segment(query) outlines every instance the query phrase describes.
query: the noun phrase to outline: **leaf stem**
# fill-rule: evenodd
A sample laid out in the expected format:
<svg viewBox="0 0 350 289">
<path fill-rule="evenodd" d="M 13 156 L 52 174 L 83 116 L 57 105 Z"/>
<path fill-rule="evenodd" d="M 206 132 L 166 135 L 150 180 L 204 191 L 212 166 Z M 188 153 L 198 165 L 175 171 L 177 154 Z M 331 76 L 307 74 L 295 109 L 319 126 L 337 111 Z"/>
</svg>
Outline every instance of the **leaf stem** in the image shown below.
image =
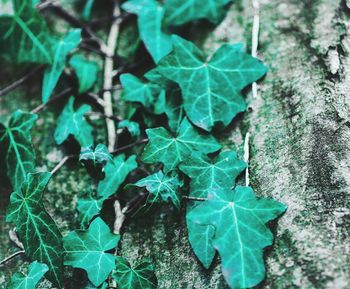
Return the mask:
<svg viewBox="0 0 350 289">
<path fill-rule="evenodd" d="M 54 168 L 51 172 L 52 175 L 56 173 L 69 159 L 75 157 L 75 155 L 68 155 L 64 157 Z"/>
<path fill-rule="evenodd" d="M 194 201 L 206 201 L 209 199 L 207 198 L 203 198 L 193 197 L 187 196 L 183 196 L 182 198 L 187 200 Z"/>
<path fill-rule="evenodd" d="M 249 186 L 250 182 L 249 173 L 249 148 L 250 134 L 248 131 L 245 137 L 244 144 L 244 160 L 247 164 L 247 166 L 245 172 L 245 185 L 248 186 Z"/>
<path fill-rule="evenodd" d="M 140 140 L 135 142 L 116 149 L 115 150 L 110 152 L 111 154 L 115 154 L 126 150 L 135 146 L 141 144 L 148 142 L 148 139 L 142 139 Z"/>
<path fill-rule="evenodd" d="M 27 73 L 19 79 L 12 83 L 6 87 L 0 90 L 0 96 L 6 95 L 6 94 L 15 89 L 21 85 L 26 81 L 28 80 L 37 73 L 44 68 L 44 65 L 40 65 L 38 66 Z"/>
<path fill-rule="evenodd" d="M 17 256 L 25 253 L 25 251 L 23 250 L 19 251 L 18 251 L 9 256 L 4 259 L 0 261 L 0 266 L 2 266 L 6 263 L 12 259 Z"/>
</svg>

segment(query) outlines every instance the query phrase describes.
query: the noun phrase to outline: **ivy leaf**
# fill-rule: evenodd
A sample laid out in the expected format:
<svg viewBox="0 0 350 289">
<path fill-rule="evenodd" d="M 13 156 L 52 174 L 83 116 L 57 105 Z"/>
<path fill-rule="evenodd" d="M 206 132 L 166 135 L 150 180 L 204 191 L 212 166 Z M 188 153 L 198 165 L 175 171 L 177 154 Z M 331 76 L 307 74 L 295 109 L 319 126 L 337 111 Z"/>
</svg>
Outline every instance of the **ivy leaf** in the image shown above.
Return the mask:
<svg viewBox="0 0 350 289">
<path fill-rule="evenodd" d="M 109 228 L 101 218 L 96 218 L 90 225 L 89 229 L 86 231 L 73 231 L 63 238 L 65 251 L 65 259 L 64 264 L 76 268 L 80 268 L 86 271 L 89 279 L 95 286 L 99 286 L 106 280 L 108 276 L 115 267 L 115 261 L 116 257 L 112 254 L 105 252 L 110 250 L 115 249 L 120 239 L 120 236 L 111 233 Z"/>
<path fill-rule="evenodd" d="M 157 279 L 154 270 L 153 265 L 149 261 L 145 260 L 142 261 L 137 265 L 133 268 L 130 264 L 125 258 L 118 256 L 116 263 L 116 269 L 112 275 L 118 284 L 118 288 L 123 289 L 153 289 L 157 288 Z"/>
<path fill-rule="evenodd" d="M 108 162 L 105 168 L 105 174 L 106 176 L 104 180 L 100 181 L 98 185 L 97 192 L 98 197 L 105 199 L 112 195 L 117 191 L 119 187 L 125 180 L 129 173 L 137 167 L 136 156 L 134 155 L 130 156 L 126 161 L 124 154 L 114 157 L 112 161 Z"/>
<path fill-rule="evenodd" d="M 82 228 L 86 228 L 92 219 L 101 211 L 104 200 L 105 199 L 97 199 L 93 197 L 92 193 L 89 193 L 87 196 L 79 198 L 77 202 L 77 209 L 80 213 L 79 216 L 81 220 L 81 226 Z"/>
<path fill-rule="evenodd" d="M 58 119 L 57 123 L 57 127 L 54 136 L 55 140 L 58 145 L 62 144 L 70 135 L 73 135 L 78 142 L 82 147 L 87 147 L 93 144 L 92 128 L 86 121 L 84 117 L 85 113 L 91 110 L 91 107 L 88 105 L 82 105 L 76 112 L 74 109 L 74 97 L 70 97 L 67 103 Z"/>
<path fill-rule="evenodd" d="M 144 43 L 148 51 L 151 55 L 156 64 L 160 59 L 169 53 L 172 49 L 172 43 L 170 35 L 168 35 L 162 32 L 162 25 L 164 14 L 164 9 L 157 1 L 153 0 L 130 0 L 126 2 L 121 6 L 124 10 L 130 13 L 136 14 L 138 17 L 138 25 L 140 36 Z"/>
<path fill-rule="evenodd" d="M 73 68 L 77 76 L 79 83 L 79 91 L 78 89 L 79 94 L 84 93 L 88 91 L 93 87 L 97 80 L 99 69 L 99 68 L 98 64 L 94 61 L 89 60 L 83 56 L 79 54 L 74 54 L 69 61 L 70 66 Z"/>
<path fill-rule="evenodd" d="M 121 74 L 120 79 L 123 89 L 123 99 L 127 101 L 140 103 L 147 109 L 151 110 L 156 100 L 164 95 L 165 95 L 165 91 L 159 85 L 151 83 L 146 83 L 139 80 L 138 78 L 131 74 Z"/>
<path fill-rule="evenodd" d="M 227 126 L 238 113 L 245 110 L 246 105 L 241 93 L 241 90 L 249 84 L 259 79 L 266 73 L 267 69 L 259 60 L 245 53 L 241 44 L 233 45 L 223 44 L 207 62 L 206 59 L 200 50 L 192 43 L 174 35 L 173 37 L 174 49 L 171 53 L 162 59 L 157 67 L 157 71 L 165 77 L 179 84 L 181 89 L 186 113 L 189 118 L 195 125 L 208 131 L 212 130 L 213 126 L 219 124 Z"/>
<path fill-rule="evenodd" d="M 139 124 L 136 122 L 127 120 L 123 120 L 118 123 L 118 128 L 120 129 L 127 128 L 127 129 L 132 137 L 136 137 L 140 136 L 141 133 Z"/>
<path fill-rule="evenodd" d="M 83 163 L 90 175 L 97 178 L 98 179 L 103 179 L 104 177 L 104 167 L 109 160 L 112 160 L 112 156 L 109 152 L 107 147 L 103 144 L 98 144 L 94 151 L 93 146 L 89 146 L 85 148 L 82 148 L 80 153 L 79 160 Z"/>
<path fill-rule="evenodd" d="M 47 185 L 51 177 L 51 173 L 37 173 L 28 175 L 21 188 L 11 194 L 9 207 L 7 213 L 6 220 L 15 224 L 19 238 L 23 243 L 26 255 L 33 260 L 37 260 L 48 265 L 49 269 L 47 278 L 61 289 L 62 265 L 62 253 L 63 249 L 62 245 L 61 234 L 57 226 L 54 221 L 46 211 L 43 205 L 43 192 Z"/>
<path fill-rule="evenodd" d="M 202 19 L 206 19 L 215 24 L 221 21 L 225 15 L 227 10 L 227 4 L 231 2 L 231 0 L 209 0 L 203 5 L 203 0 L 168 0 L 165 2 L 166 20 L 166 24 L 175 26 L 180 25 L 196 20 Z"/>
<path fill-rule="evenodd" d="M 48 270 L 48 266 L 46 264 L 42 264 L 35 261 L 29 265 L 28 272 L 27 276 L 22 273 L 15 273 L 11 278 L 11 282 L 9 285 L 8 289 L 35 289 L 40 281 L 44 275 Z"/>
<path fill-rule="evenodd" d="M 33 63 L 52 63 L 52 59 L 49 47 L 51 48 L 52 40 L 48 32 L 46 21 L 44 19 L 33 6 L 32 0 L 24 0 L 22 1 L 12 1 L 13 9 L 12 14 L 2 15 L 0 17 L 0 55 L 4 56 L 9 61 L 16 63 L 22 63 L 26 62 Z"/>
<path fill-rule="evenodd" d="M 234 185 L 237 177 L 246 167 L 246 163 L 238 159 L 236 153 L 232 151 L 225 151 L 220 153 L 218 157 L 213 160 L 209 159 L 207 156 L 194 153 L 190 157 L 185 159 L 178 168 L 191 178 L 190 189 L 190 196 L 200 198 L 206 198 L 209 192 L 213 189 L 226 189 L 230 190 Z M 200 225 L 193 223 L 188 217 L 186 218 L 189 238 L 190 243 L 196 255 L 205 268 L 209 268 L 215 255 L 215 250 L 212 244 L 212 240 L 215 230 L 213 226 L 209 225 Z M 187 216 L 190 214 L 194 206 L 189 204 L 187 207 Z"/>
<path fill-rule="evenodd" d="M 162 199 L 165 203 L 171 200 L 174 205 L 179 209 L 181 206 L 181 197 L 179 193 L 180 187 L 182 187 L 184 183 L 183 182 L 176 173 L 170 175 L 166 175 L 161 171 L 137 181 L 134 185 L 138 187 L 145 187 L 150 194 L 147 200 L 149 202 L 152 204 L 157 202 L 158 204 Z"/>
<path fill-rule="evenodd" d="M 108 283 L 106 282 L 101 285 L 97 287 L 95 286 L 90 282 L 89 282 L 87 286 L 86 285 L 85 289 L 107 289 L 108 287 Z"/>
<path fill-rule="evenodd" d="M 220 255 L 222 263 L 222 269 L 225 279 L 231 288 L 247 288 L 252 287 L 258 284 L 264 279 L 265 271 L 263 256 L 263 249 L 272 244 L 273 236 L 271 232 L 265 224 L 271 220 L 275 219 L 286 210 L 286 206 L 276 201 L 268 199 L 257 199 L 253 191 L 250 187 L 243 187 L 237 186 L 233 192 L 225 190 L 212 190 L 208 196 L 209 200 L 201 203 L 189 213 L 188 218 L 192 221 L 198 224 L 209 224 L 215 227 L 215 234 L 213 238 L 213 245 Z"/>
<path fill-rule="evenodd" d="M 27 174 L 35 171 L 35 154 L 31 139 L 30 131 L 38 117 L 34 114 L 24 112 L 20 110 L 16 110 L 11 116 L 7 126 L 0 123 L 0 148 L 5 153 L 6 159 L 6 166 L 7 174 L 14 190 L 18 190 L 21 186 L 22 182 L 26 179 Z"/>
<path fill-rule="evenodd" d="M 74 29 L 67 33 L 67 34 L 64 38 L 57 41 L 54 45 L 52 49 L 52 53 L 53 57 L 52 64 L 48 67 L 46 69 L 44 73 L 43 83 L 42 90 L 42 100 L 45 104 L 49 99 L 64 69 L 67 55 L 70 51 L 77 47 L 80 42 L 81 38 L 81 29 Z"/>
<path fill-rule="evenodd" d="M 185 117 L 179 128 L 178 133 L 174 136 L 170 134 L 167 130 L 162 127 L 146 130 L 149 140 L 149 142 L 145 148 L 141 158 L 146 163 L 152 163 L 162 162 L 164 165 L 164 172 L 166 173 L 176 168 L 179 163 L 188 157 L 193 151 L 197 151 L 206 154 L 214 152 L 220 149 L 221 147 L 215 139 L 210 135 L 205 135 L 198 132 Z"/>
</svg>

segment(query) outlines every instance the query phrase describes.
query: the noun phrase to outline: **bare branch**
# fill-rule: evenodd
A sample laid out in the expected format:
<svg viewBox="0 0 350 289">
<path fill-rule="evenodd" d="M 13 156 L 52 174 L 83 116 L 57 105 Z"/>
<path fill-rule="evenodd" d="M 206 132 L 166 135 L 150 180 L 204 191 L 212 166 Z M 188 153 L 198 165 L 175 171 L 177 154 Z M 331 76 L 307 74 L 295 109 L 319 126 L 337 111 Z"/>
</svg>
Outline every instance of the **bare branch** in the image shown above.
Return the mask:
<svg viewBox="0 0 350 289">
<path fill-rule="evenodd" d="M 0 266 L 2 266 L 6 263 L 12 259 L 17 256 L 25 253 L 25 251 L 23 250 L 19 251 L 18 251 L 9 256 L 4 259 L 0 261 Z"/>
</svg>

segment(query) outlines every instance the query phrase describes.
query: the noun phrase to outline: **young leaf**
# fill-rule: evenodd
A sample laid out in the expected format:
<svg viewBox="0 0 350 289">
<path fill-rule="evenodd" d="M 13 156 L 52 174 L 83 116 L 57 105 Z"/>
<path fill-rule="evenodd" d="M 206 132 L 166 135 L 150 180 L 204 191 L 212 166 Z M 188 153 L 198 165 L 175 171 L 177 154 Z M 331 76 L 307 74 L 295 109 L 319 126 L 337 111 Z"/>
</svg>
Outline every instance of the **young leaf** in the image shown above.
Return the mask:
<svg viewBox="0 0 350 289">
<path fill-rule="evenodd" d="M 91 106 L 83 104 L 76 112 L 74 109 L 74 97 L 70 97 L 67 103 L 58 119 L 57 123 L 57 127 L 54 136 L 55 140 L 58 145 L 62 144 L 70 135 L 73 135 L 82 147 L 87 147 L 93 144 L 92 128 L 86 121 L 84 117 L 85 113 L 91 110 Z"/>
<path fill-rule="evenodd" d="M 0 123 L 0 145 L 1 151 L 3 151 L 6 157 L 6 170 L 14 190 L 19 190 L 23 182 L 26 178 L 27 174 L 35 171 L 35 154 L 31 139 L 30 131 L 37 119 L 37 115 L 18 110 L 11 115 L 11 116 L 7 126 Z"/>
<path fill-rule="evenodd" d="M 0 17 L 0 54 L 9 61 L 16 63 L 22 63 L 26 62 L 33 63 L 52 63 L 52 58 L 49 49 L 52 43 L 52 39 L 49 34 L 46 21 L 45 21 L 34 7 L 31 0 L 24 0 L 20 1 L 12 1 L 13 9 L 12 14 L 2 15 Z"/>
<path fill-rule="evenodd" d="M 116 262 L 116 269 L 112 275 L 118 284 L 118 288 L 123 289 L 157 289 L 157 279 L 154 270 L 153 265 L 149 261 L 145 260 L 140 262 L 137 266 L 133 267 L 130 264 L 125 258 L 118 256 Z"/>
<path fill-rule="evenodd" d="M 271 232 L 265 224 L 271 220 L 275 219 L 286 210 L 286 206 L 276 201 L 268 199 L 257 199 L 253 191 L 250 187 L 243 187 L 237 186 L 233 192 L 225 190 L 212 190 L 208 196 L 209 200 L 201 203 L 189 213 L 188 218 L 192 221 L 199 224 L 212 224 L 215 228 L 215 234 L 213 238 L 213 245 L 220 255 L 222 262 L 222 269 L 224 277 L 231 288 L 245 288 L 252 287 L 260 283 L 263 279 L 265 275 L 265 270 L 263 256 L 263 249 L 272 244 L 273 236 Z"/>
<path fill-rule="evenodd" d="M 246 167 L 246 163 L 238 159 L 236 153 L 232 151 L 225 151 L 220 153 L 218 157 L 211 161 L 207 156 L 196 153 L 193 154 L 182 162 L 179 168 L 182 171 L 191 178 L 190 189 L 191 187 L 190 194 L 193 197 L 206 198 L 212 189 L 231 189 L 234 185 L 237 177 Z M 193 208 L 193 205 L 188 205 L 187 210 L 187 217 L 186 219 L 190 243 L 196 255 L 205 268 L 209 268 L 215 255 L 215 251 L 212 245 L 212 240 L 215 230 L 213 226 L 208 225 L 199 225 L 192 222 L 188 217 Z"/>
<path fill-rule="evenodd" d="M 35 289 L 42 278 L 49 268 L 46 264 L 42 264 L 35 261 L 34 262 L 30 264 L 28 269 L 28 273 L 29 274 L 25 275 L 22 273 L 15 273 L 11 278 L 11 282 L 8 287 L 8 289 Z"/>
<path fill-rule="evenodd" d="M 165 77 L 179 84 L 181 89 L 186 113 L 190 120 L 196 125 L 210 132 L 215 124 L 220 124 L 227 126 L 237 114 L 245 110 L 246 105 L 241 93 L 241 90 L 249 84 L 259 79 L 266 73 L 267 69 L 259 60 L 244 52 L 242 44 L 234 45 L 225 44 L 220 47 L 211 58 L 208 62 L 201 51 L 190 42 L 174 35 L 173 37 L 174 49 L 171 53 L 163 58 L 157 67 L 157 71 Z"/>
<path fill-rule="evenodd" d="M 78 79 L 79 83 L 79 89 L 78 91 L 80 94 L 89 91 L 94 85 L 97 80 L 99 69 L 99 68 L 98 64 L 94 61 L 89 60 L 83 56 L 78 54 L 74 54 L 71 58 L 69 62 L 70 66 L 74 69 Z"/>
<path fill-rule="evenodd" d="M 103 179 L 104 177 L 104 167 L 109 160 L 112 160 L 112 156 L 109 152 L 107 147 L 103 144 L 98 144 L 94 150 L 92 146 L 89 146 L 85 148 L 82 148 L 80 153 L 79 160 L 83 163 L 90 175 L 97 178 L 98 179 Z"/>
<path fill-rule="evenodd" d="M 179 179 L 179 176 L 175 173 L 170 175 L 166 175 L 161 171 L 137 181 L 134 185 L 140 187 L 145 187 L 150 194 L 147 200 L 151 204 L 162 201 L 167 202 L 171 200 L 174 205 L 179 209 L 181 205 L 181 197 L 179 193 L 180 187 L 184 186 L 183 185 L 183 181 Z"/>
<path fill-rule="evenodd" d="M 151 129 L 147 129 L 146 132 L 149 138 L 149 142 L 145 148 L 141 158 L 145 163 L 153 163 L 162 162 L 164 165 L 164 171 L 166 173 L 172 170 L 182 161 L 188 157 L 193 151 L 197 151 L 206 154 L 214 152 L 220 149 L 221 147 L 215 139 L 210 135 L 200 134 L 190 123 L 186 118 L 184 118 L 176 136 L 172 136 L 167 130 L 162 127 Z"/>
<path fill-rule="evenodd" d="M 139 80 L 138 78 L 131 74 L 121 74 L 120 79 L 123 89 L 123 99 L 127 101 L 133 102 L 137 102 L 141 103 L 146 108 L 150 110 L 153 106 L 156 100 L 163 95 L 165 95 L 165 91 L 159 85 L 151 83 L 146 83 Z"/>
<path fill-rule="evenodd" d="M 67 33 L 67 34 L 64 38 L 57 41 L 53 46 L 52 50 L 53 60 L 51 66 L 47 67 L 44 73 L 43 83 L 42 90 L 42 100 L 45 104 L 49 99 L 64 69 L 67 55 L 70 51 L 77 47 L 80 42 L 81 38 L 81 29 L 74 29 Z"/>
<path fill-rule="evenodd" d="M 127 129 L 132 137 L 136 137 L 140 136 L 141 133 L 139 124 L 136 122 L 127 120 L 123 120 L 118 123 L 118 129 L 120 129 L 127 128 Z"/>
<path fill-rule="evenodd" d="M 7 213 L 6 220 L 15 224 L 19 238 L 23 244 L 27 256 L 32 260 L 37 260 L 48 265 L 49 271 L 46 277 L 61 289 L 62 267 L 62 251 L 63 251 L 61 234 L 57 226 L 54 221 L 46 211 L 43 205 L 43 192 L 47 184 L 51 177 L 51 173 L 37 173 L 28 175 L 21 188 L 11 194 L 9 207 Z"/>
<path fill-rule="evenodd" d="M 77 205 L 77 210 L 78 210 L 80 214 L 79 216 L 81 220 L 81 226 L 82 228 L 86 228 L 91 220 L 97 215 L 98 215 L 102 207 L 104 200 L 105 199 L 97 199 L 93 197 L 91 193 L 84 197 L 78 198 Z"/>
<path fill-rule="evenodd" d="M 165 18 L 167 25 L 182 25 L 188 22 L 201 19 L 206 19 L 215 24 L 221 21 L 225 15 L 227 10 L 227 4 L 231 2 L 231 0 L 208 0 L 203 6 L 203 0 L 167 0 L 165 3 L 165 9 L 166 13 Z"/>
<path fill-rule="evenodd" d="M 105 174 L 106 176 L 104 180 L 100 181 L 98 185 L 97 192 L 98 197 L 105 199 L 112 195 L 117 191 L 119 187 L 125 180 L 129 173 L 137 167 L 136 156 L 134 155 L 130 156 L 126 161 L 124 155 L 120 155 L 115 157 L 112 161 L 108 162 L 105 168 Z"/>
<path fill-rule="evenodd" d="M 126 2 L 121 6 L 124 10 L 130 13 L 137 14 L 138 18 L 138 25 L 140 36 L 156 64 L 159 60 L 169 53 L 172 49 L 172 43 L 170 35 L 168 35 L 162 32 L 162 23 L 164 15 L 164 8 L 155 0 L 130 0 Z"/>
<path fill-rule="evenodd" d="M 86 231 L 73 231 L 63 238 L 65 251 L 65 257 L 64 264 L 70 266 L 77 268 L 80 268 L 86 271 L 89 279 L 95 286 L 99 286 L 106 280 L 108 276 L 115 267 L 115 261 L 116 257 L 112 254 L 105 252 L 116 248 L 121 236 L 111 233 L 109 228 L 105 222 L 100 218 L 96 218 L 90 225 L 89 229 Z"/>
</svg>

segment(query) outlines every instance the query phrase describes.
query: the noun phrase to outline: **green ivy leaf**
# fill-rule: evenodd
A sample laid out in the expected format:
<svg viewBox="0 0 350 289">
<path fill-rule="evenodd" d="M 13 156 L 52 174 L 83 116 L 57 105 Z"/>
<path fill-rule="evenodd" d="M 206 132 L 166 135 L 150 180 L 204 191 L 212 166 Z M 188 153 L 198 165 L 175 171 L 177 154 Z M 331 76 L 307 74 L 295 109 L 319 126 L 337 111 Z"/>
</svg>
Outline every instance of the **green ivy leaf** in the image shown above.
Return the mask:
<svg viewBox="0 0 350 289">
<path fill-rule="evenodd" d="M 35 171 L 35 154 L 31 139 L 30 131 L 38 117 L 34 114 L 23 112 L 19 109 L 11 115 L 11 116 L 7 126 L 0 123 L 0 148 L 5 153 L 6 159 L 6 166 L 7 174 L 11 182 L 13 189 L 17 190 L 21 187 L 22 183 L 26 178 L 27 174 Z"/>
<path fill-rule="evenodd" d="M 61 289 L 62 265 L 62 253 L 63 251 L 61 234 L 57 226 L 54 221 L 46 211 L 43 205 L 43 192 L 47 185 L 51 177 L 51 173 L 37 173 L 28 175 L 21 188 L 11 194 L 9 207 L 7 213 L 6 220 L 15 224 L 19 238 L 22 242 L 24 246 L 26 255 L 32 260 L 37 260 L 48 265 L 49 271 L 47 276 L 49 280 Z"/>
<path fill-rule="evenodd" d="M 265 224 L 271 220 L 275 219 L 286 210 L 286 206 L 276 201 L 268 199 L 257 199 L 253 191 L 250 187 L 243 187 L 237 186 L 233 192 L 225 190 L 212 190 L 208 196 L 209 200 L 201 203 L 190 212 L 188 218 L 193 222 L 204 225 L 209 224 L 215 227 L 215 234 L 213 238 L 213 245 L 220 255 L 222 263 L 222 269 L 225 279 L 231 288 L 247 288 L 252 287 L 258 284 L 264 279 L 265 271 L 263 256 L 263 249 L 272 244 L 273 236 L 271 232 Z"/>
<path fill-rule="evenodd" d="M 154 270 L 153 265 L 149 261 L 145 260 L 142 261 L 137 265 L 133 268 L 130 264 L 125 258 L 118 256 L 116 263 L 116 269 L 112 275 L 118 284 L 118 288 L 123 289 L 153 289 L 157 288 L 157 279 Z"/>
<path fill-rule="evenodd" d="M 86 228 L 90 222 L 95 216 L 99 214 L 103 204 L 104 200 L 105 199 L 96 199 L 90 192 L 87 196 L 78 198 L 77 205 L 77 210 L 80 212 L 79 217 L 81 221 L 81 226 L 82 228 Z"/>
<path fill-rule="evenodd" d="M 49 268 L 46 264 L 42 264 L 35 261 L 29 265 L 28 271 L 28 275 L 24 275 L 23 273 L 15 273 L 11 278 L 11 282 L 8 287 L 8 289 L 35 289 L 42 278 Z"/>
<path fill-rule="evenodd" d="M 184 101 L 184 106 L 188 117 L 195 125 L 210 132 L 215 124 L 220 124 L 226 127 L 238 113 L 244 111 L 246 106 L 241 90 L 249 84 L 259 79 L 266 73 L 267 69 L 259 60 L 245 53 L 241 44 L 235 45 L 223 44 L 208 61 L 199 49 L 192 43 L 174 35 L 173 37 L 174 49 L 171 53 L 162 59 L 157 67 L 157 71 L 165 77 L 179 84 Z"/>
<path fill-rule="evenodd" d="M 225 151 L 220 153 L 218 157 L 213 160 L 209 159 L 207 156 L 194 153 L 190 157 L 185 159 L 178 168 L 191 178 L 190 189 L 190 196 L 200 198 L 206 198 L 212 189 L 231 189 L 234 185 L 237 177 L 246 167 L 246 163 L 238 159 L 236 153 L 232 151 Z M 213 226 L 207 226 L 195 224 L 187 217 L 187 225 L 190 243 L 196 255 L 205 268 L 209 268 L 215 255 L 215 250 L 212 244 L 212 240 L 215 230 Z M 189 204 L 187 207 L 187 216 L 192 213 L 193 205 Z"/>
<path fill-rule="evenodd" d="M 162 162 L 164 165 L 164 170 L 166 173 L 176 168 L 179 163 L 189 157 L 193 151 L 197 151 L 206 154 L 214 152 L 220 149 L 221 147 L 218 143 L 212 136 L 199 133 L 190 123 L 185 117 L 180 126 L 176 136 L 171 135 L 167 130 L 162 127 L 146 130 L 149 140 L 149 142 L 145 148 L 141 158 L 146 163 L 152 163 Z"/>
<path fill-rule="evenodd" d="M 77 76 L 79 83 L 79 89 L 78 91 L 80 94 L 88 91 L 93 87 L 97 80 L 99 69 L 98 63 L 94 61 L 89 60 L 82 55 L 78 54 L 74 54 L 69 61 L 70 66 L 74 69 L 75 73 Z"/>
<path fill-rule="evenodd" d="M 43 83 L 42 90 L 42 100 L 45 104 L 49 99 L 64 69 L 66 61 L 67 54 L 75 48 L 77 47 L 81 40 L 81 29 L 74 29 L 67 33 L 67 34 L 64 38 L 57 41 L 53 46 L 52 50 L 53 60 L 51 66 L 47 67 L 44 73 Z"/>
<path fill-rule="evenodd" d="M 14 12 L 11 14 L 0 15 L 0 55 L 4 56 L 9 61 L 16 63 L 22 63 L 26 62 L 33 63 L 52 63 L 52 57 L 50 53 L 50 48 L 52 44 L 52 39 L 48 33 L 47 24 L 44 19 L 33 6 L 32 1 L 28 0 L 16 1 L 12 1 Z"/>
<path fill-rule="evenodd" d="M 126 161 L 124 154 L 114 157 L 112 161 L 108 162 L 105 168 L 105 175 L 106 175 L 105 179 L 99 182 L 97 190 L 97 195 L 101 198 L 106 199 L 112 195 L 117 191 L 119 187 L 125 180 L 129 173 L 137 167 L 136 156 L 134 155 L 130 156 Z"/>
<path fill-rule="evenodd" d="M 112 156 L 109 152 L 107 147 L 103 144 L 98 144 L 94 150 L 92 145 L 85 148 L 82 148 L 80 153 L 79 160 L 83 163 L 90 175 L 97 178 L 98 179 L 103 179 L 104 177 L 104 167 L 109 160 L 112 160 Z"/>
<path fill-rule="evenodd" d="M 172 49 L 172 43 L 170 35 L 168 35 L 162 32 L 162 25 L 164 14 L 164 9 L 157 1 L 153 0 L 130 0 L 126 2 L 121 6 L 124 10 L 130 13 L 136 14 L 138 17 L 138 25 L 140 36 L 144 43 L 148 51 L 151 55 L 156 64 L 160 59 L 169 53 Z"/>
<path fill-rule="evenodd" d="M 188 22 L 201 19 L 206 19 L 215 24 L 221 21 L 224 17 L 226 13 L 227 9 L 227 4 L 231 2 L 231 0 L 208 0 L 203 6 L 203 0 L 166 0 L 165 3 L 165 9 L 166 13 L 165 18 L 167 25 L 182 25 Z"/>
<path fill-rule="evenodd" d="M 65 257 L 64 264 L 76 268 L 80 268 L 86 271 L 89 279 L 95 286 L 99 286 L 106 280 L 108 276 L 115 267 L 115 261 L 116 257 L 112 254 L 105 252 L 110 250 L 115 249 L 120 239 L 120 236 L 111 233 L 109 228 L 101 218 L 96 218 L 90 225 L 89 229 L 86 231 L 73 231 L 63 238 L 65 251 Z"/>
<path fill-rule="evenodd" d="M 57 125 L 54 136 L 55 140 L 58 145 L 62 144 L 70 135 L 73 135 L 78 142 L 82 147 L 87 147 L 93 144 L 92 128 L 86 121 L 84 117 L 85 113 L 91 110 L 91 107 L 88 105 L 82 105 L 76 112 L 74 109 L 74 97 L 70 97 L 67 103 L 57 121 Z"/>
<path fill-rule="evenodd" d="M 141 133 L 139 124 L 136 122 L 128 120 L 123 120 L 118 123 L 118 129 L 120 129 L 127 128 L 127 129 L 132 137 L 136 138 L 136 137 L 140 136 Z"/>
<path fill-rule="evenodd" d="M 123 88 L 123 93 L 122 95 L 124 100 L 132 102 L 136 102 L 140 103 L 147 109 L 152 110 L 154 104 L 157 99 L 165 95 L 165 90 L 157 84 L 151 83 L 141 82 L 138 78 L 131 74 L 122 74 L 120 77 L 121 84 Z"/>
<path fill-rule="evenodd" d="M 158 172 L 140 180 L 133 184 L 138 187 L 145 187 L 150 194 L 147 200 L 150 204 L 157 203 L 162 201 L 167 202 L 170 200 L 178 209 L 181 207 L 181 197 L 179 193 L 180 187 L 182 187 L 184 183 L 175 172 L 170 175 L 166 175 L 161 171 Z"/>
</svg>

